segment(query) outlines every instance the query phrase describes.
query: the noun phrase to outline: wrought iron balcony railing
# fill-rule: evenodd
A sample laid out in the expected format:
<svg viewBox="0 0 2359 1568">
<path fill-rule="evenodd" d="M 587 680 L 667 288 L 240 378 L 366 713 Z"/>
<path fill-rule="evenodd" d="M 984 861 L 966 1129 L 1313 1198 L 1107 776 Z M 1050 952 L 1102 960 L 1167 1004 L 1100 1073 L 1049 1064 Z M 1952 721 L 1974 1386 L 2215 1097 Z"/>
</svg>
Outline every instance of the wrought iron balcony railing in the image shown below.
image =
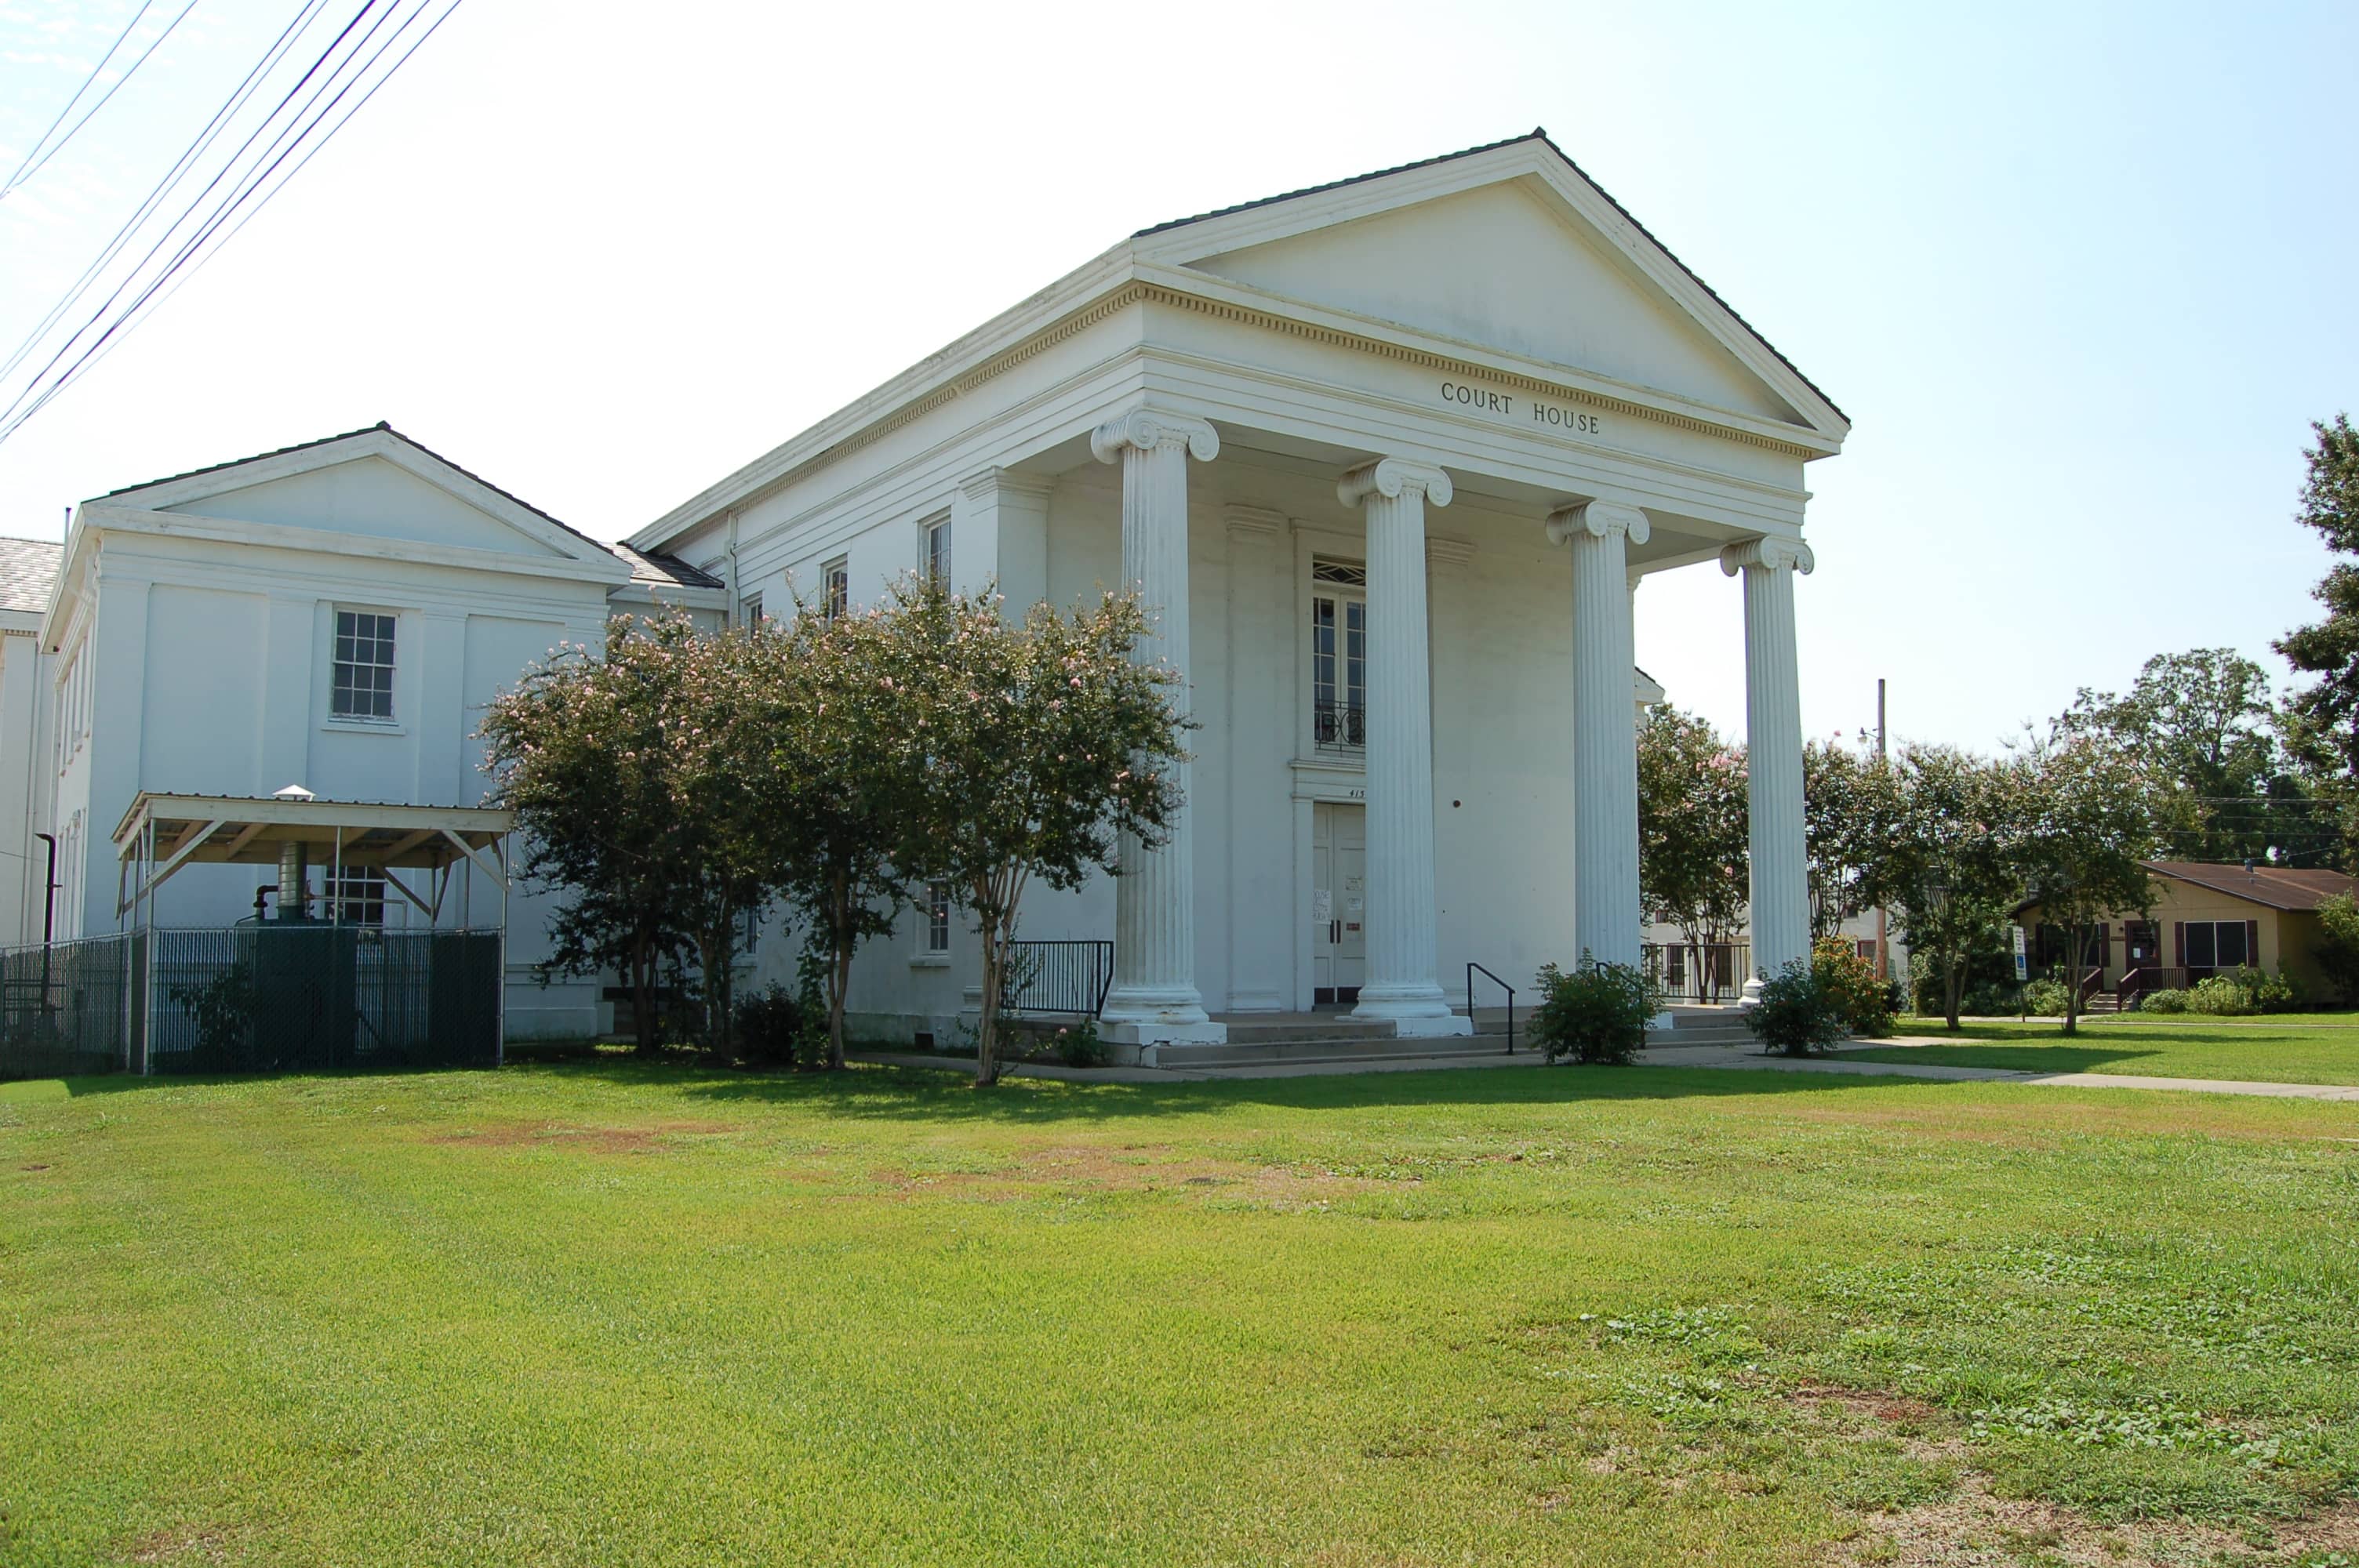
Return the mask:
<svg viewBox="0 0 2359 1568">
<path fill-rule="evenodd" d="M 1363 707 L 1327 701 L 1314 701 L 1314 738 L 1316 746 L 1321 750 L 1362 750 L 1365 747 L 1364 710 Z"/>
</svg>

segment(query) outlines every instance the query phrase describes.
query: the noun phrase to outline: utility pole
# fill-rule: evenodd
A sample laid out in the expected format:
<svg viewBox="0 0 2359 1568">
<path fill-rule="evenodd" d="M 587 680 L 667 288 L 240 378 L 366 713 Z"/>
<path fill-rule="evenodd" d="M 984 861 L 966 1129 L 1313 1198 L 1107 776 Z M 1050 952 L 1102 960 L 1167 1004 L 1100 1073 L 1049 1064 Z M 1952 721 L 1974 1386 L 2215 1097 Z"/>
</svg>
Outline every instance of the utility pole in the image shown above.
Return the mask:
<svg viewBox="0 0 2359 1568">
<path fill-rule="evenodd" d="M 1890 971 L 1886 908 L 1880 903 L 1876 910 L 1875 937 L 1876 950 L 1876 973 L 1878 980 L 1889 982 Z M 1887 762 L 1886 706 L 1886 681 L 1879 676 L 1877 683 L 1877 752 L 1880 768 Z"/>
</svg>

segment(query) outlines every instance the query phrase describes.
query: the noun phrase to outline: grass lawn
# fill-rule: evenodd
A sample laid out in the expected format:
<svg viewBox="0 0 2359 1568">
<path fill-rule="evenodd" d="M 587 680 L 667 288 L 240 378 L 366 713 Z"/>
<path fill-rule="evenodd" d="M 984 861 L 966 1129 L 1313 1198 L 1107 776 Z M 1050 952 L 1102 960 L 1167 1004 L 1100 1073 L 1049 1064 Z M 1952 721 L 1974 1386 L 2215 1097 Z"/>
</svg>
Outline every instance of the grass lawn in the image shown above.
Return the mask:
<svg viewBox="0 0 2359 1568">
<path fill-rule="evenodd" d="M 1952 1036 L 1940 1020 L 1900 1020 L 1896 1033 L 1942 1037 L 1958 1043 L 1913 1047 L 1875 1047 L 1844 1051 L 1847 1058 L 2006 1068 L 2039 1072 L 2104 1072 L 2158 1076 L 2359 1086 L 2359 1022 L 2343 1015 L 2292 1014 L 2236 1019 L 2166 1017 L 2145 1020 L 2135 1014 L 2082 1021 L 2080 1033 L 2065 1037 L 2057 1022 L 1971 1022 Z"/>
<path fill-rule="evenodd" d="M 1014 1082 L 989 1095 L 917 1069 L 783 1079 L 601 1061 L 482 1073 L 0 1086 L 0 1563 L 2350 1563 L 2359 1552 L 2359 1114 L 2347 1105 L 1672 1068 L 1455 1071 L 1149 1087 Z"/>
</svg>

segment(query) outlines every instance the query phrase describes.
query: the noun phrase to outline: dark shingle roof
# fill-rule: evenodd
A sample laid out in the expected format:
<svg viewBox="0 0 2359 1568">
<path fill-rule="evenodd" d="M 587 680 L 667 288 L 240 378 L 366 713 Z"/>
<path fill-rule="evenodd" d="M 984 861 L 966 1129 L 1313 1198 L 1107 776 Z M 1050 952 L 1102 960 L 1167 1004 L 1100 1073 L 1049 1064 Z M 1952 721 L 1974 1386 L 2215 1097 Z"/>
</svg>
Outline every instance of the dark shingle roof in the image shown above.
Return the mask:
<svg viewBox="0 0 2359 1568">
<path fill-rule="evenodd" d="M 46 612 L 61 565 L 62 545 L 55 541 L 0 537 L 0 611 Z"/>
<path fill-rule="evenodd" d="M 631 568 L 634 584 L 650 584 L 701 589 L 721 589 L 726 586 L 721 579 L 692 566 L 674 556 L 642 552 L 620 543 L 606 547 Z"/>
<path fill-rule="evenodd" d="M 2240 864 L 2156 860 L 2144 862 L 2156 874 L 2283 911 L 2312 911 L 2324 897 L 2352 893 L 2354 890 L 2354 878 L 2334 871 L 2283 868 L 2256 863 L 2249 872 Z"/>
<path fill-rule="evenodd" d="M 1538 141 L 1546 146 L 1715 302 L 1749 334 L 1848 422 L 1849 417 L 1821 387 L 1770 342 L 1614 198 L 1585 172 L 1548 135 L 1542 126 L 1528 134 L 1238 204 L 1193 216 L 1173 220 L 1137 231 L 1133 238 L 1141 238 L 1232 214 L 1483 154 L 1524 141 Z"/>
</svg>

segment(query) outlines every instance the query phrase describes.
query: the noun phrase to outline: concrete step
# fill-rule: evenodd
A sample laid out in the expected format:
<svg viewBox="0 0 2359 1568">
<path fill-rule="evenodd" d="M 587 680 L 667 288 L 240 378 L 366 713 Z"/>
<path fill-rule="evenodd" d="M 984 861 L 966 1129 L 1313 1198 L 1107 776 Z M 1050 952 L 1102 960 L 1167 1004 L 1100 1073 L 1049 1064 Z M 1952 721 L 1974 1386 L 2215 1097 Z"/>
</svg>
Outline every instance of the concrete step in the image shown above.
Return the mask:
<svg viewBox="0 0 2359 1568">
<path fill-rule="evenodd" d="M 1385 1061 L 1413 1057 L 1486 1056 L 1505 1053 L 1503 1035 L 1408 1037 L 1364 1035 L 1308 1041 L 1237 1042 L 1234 1036 L 1227 1044 L 1169 1044 L 1158 1048 L 1156 1065 L 1164 1068 L 1216 1067 Z"/>
<path fill-rule="evenodd" d="M 1230 1044 L 1316 1043 L 1392 1037 L 1397 1033 L 1392 1022 L 1357 1020 L 1338 1014 L 1332 1018 L 1311 1020 L 1297 1018 L 1262 1023 L 1231 1019 L 1225 1025 Z"/>
</svg>

